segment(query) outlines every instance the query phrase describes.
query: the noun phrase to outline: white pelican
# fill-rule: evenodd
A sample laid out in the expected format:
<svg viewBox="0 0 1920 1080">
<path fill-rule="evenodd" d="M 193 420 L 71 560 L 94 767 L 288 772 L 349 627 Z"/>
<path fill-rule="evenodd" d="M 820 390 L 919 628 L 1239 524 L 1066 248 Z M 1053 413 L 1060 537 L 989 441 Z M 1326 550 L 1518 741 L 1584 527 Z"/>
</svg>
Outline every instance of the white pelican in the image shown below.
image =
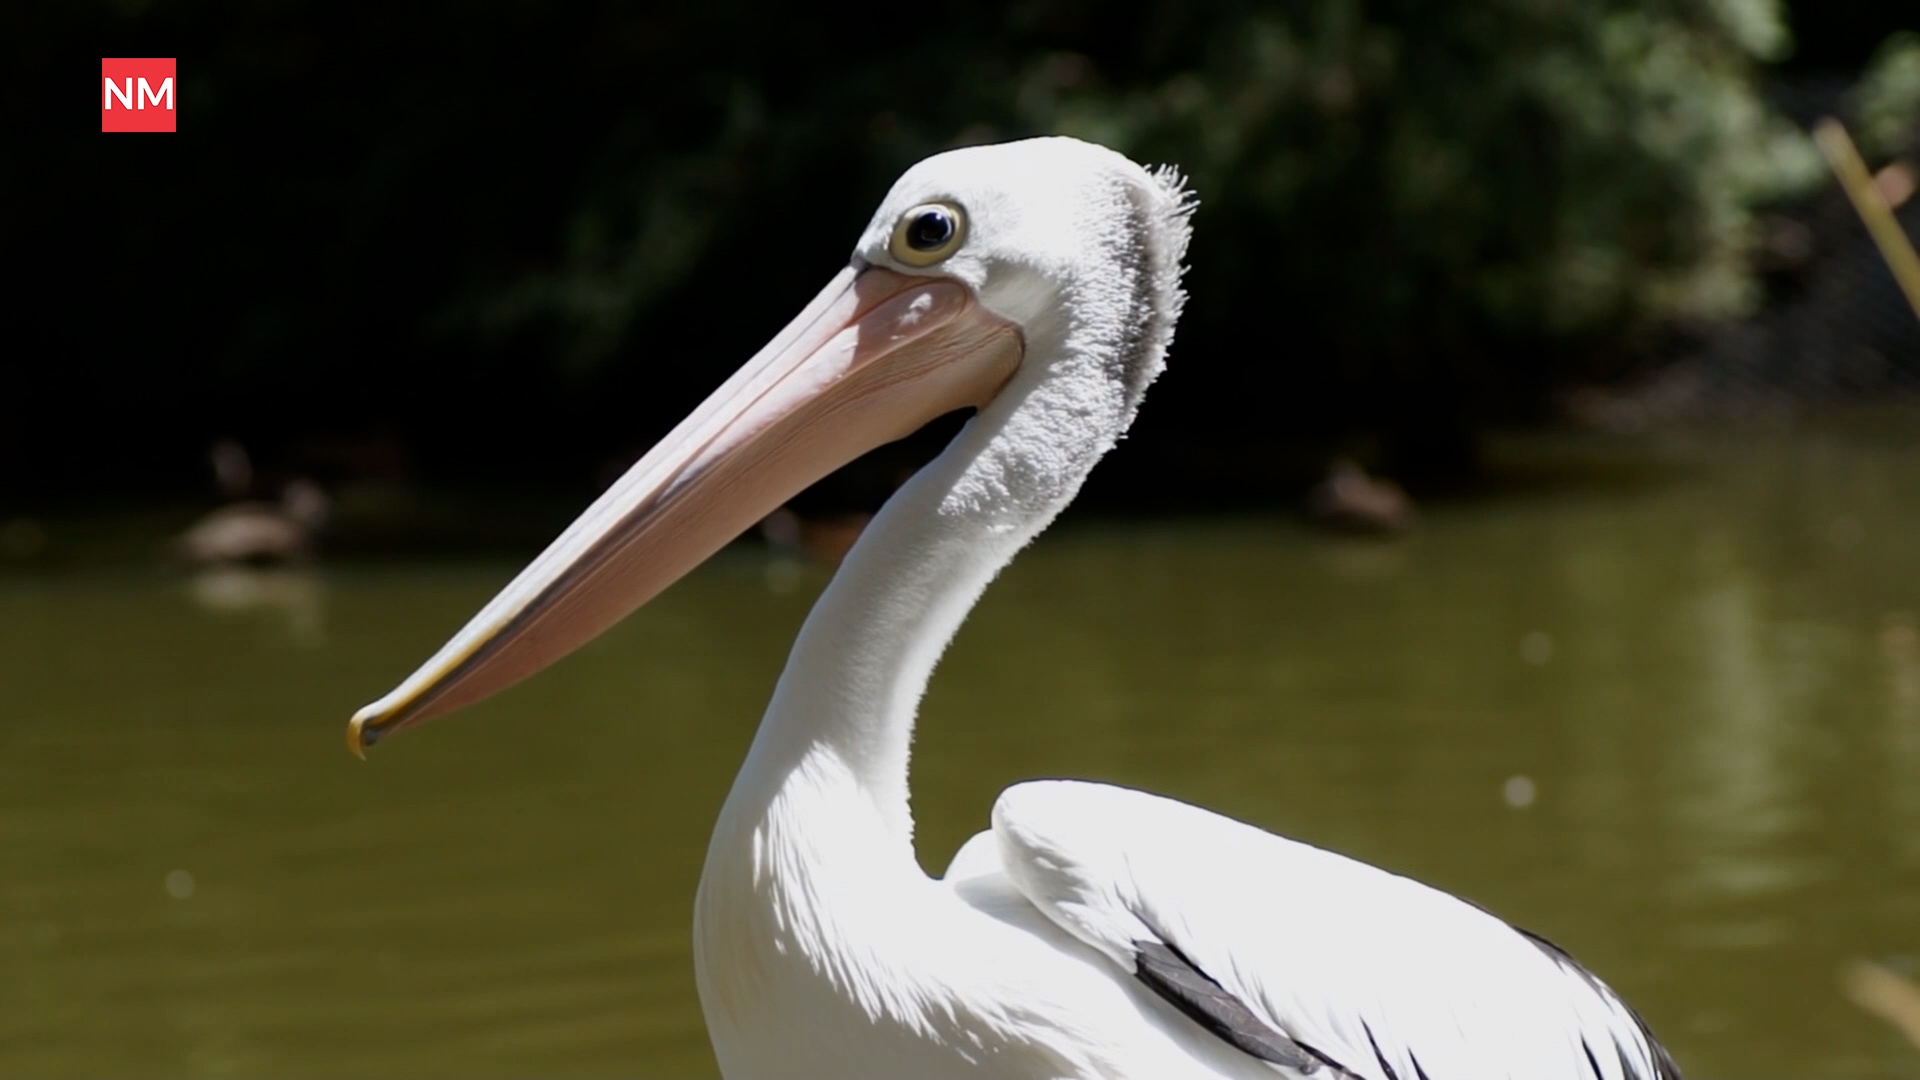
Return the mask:
<svg viewBox="0 0 1920 1080">
<path fill-rule="evenodd" d="M 256 501 L 235 502 L 215 509 L 187 529 L 177 540 L 174 548 L 187 563 L 202 567 L 303 563 L 313 559 L 316 537 L 323 530 L 330 512 L 330 501 L 322 488 L 311 480 L 297 479 L 287 485 L 278 504 Z"/>
<path fill-rule="evenodd" d="M 1090 782 L 1042 780 L 1010 787 L 941 879 L 925 875 L 912 850 L 907 758 L 917 704 L 938 657 L 989 580 L 1060 511 L 1126 427 L 1163 362 L 1183 300 L 1180 282 L 1192 204 L 1172 171 L 1149 172 L 1106 148 L 1054 137 L 940 154 L 908 170 L 887 196 L 844 268 L 789 326 L 608 491 L 415 674 L 351 721 L 351 748 L 483 698 L 547 665 L 632 611 L 807 484 L 855 455 L 963 406 L 978 410 L 947 448 L 894 495 L 858 541 L 807 619 L 714 831 L 696 901 L 694 941 L 698 988 L 719 1066 L 727 1077 L 1062 1078 L 1328 1077 L 1373 1080 L 1675 1080 L 1678 1071 L 1632 1010 L 1563 952 L 1469 904 L 1412 881 L 1166 798 Z"/>
</svg>

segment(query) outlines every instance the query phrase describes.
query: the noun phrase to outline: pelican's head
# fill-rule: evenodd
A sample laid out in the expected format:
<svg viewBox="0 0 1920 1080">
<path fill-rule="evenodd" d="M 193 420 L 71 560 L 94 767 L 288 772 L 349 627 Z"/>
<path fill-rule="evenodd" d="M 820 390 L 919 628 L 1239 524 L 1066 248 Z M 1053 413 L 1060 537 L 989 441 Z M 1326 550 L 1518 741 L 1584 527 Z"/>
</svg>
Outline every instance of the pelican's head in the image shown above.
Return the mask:
<svg viewBox="0 0 1920 1080">
<path fill-rule="evenodd" d="M 1114 345 L 1103 358 L 1110 388 L 1118 391 L 1129 416 L 1160 369 L 1184 298 L 1179 286 L 1193 203 L 1177 173 L 1169 168 L 1151 172 L 1112 150 L 1070 138 L 1052 137 L 951 151 L 927 159 L 907 170 L 884 200 L 855 249 L 856 261 L 908 275 L 937 275 L 965 285 L 981 306 L 1020 329 L 1032 353 L 1042 352 L 1077 329 L 1087 342 Z M 1065 374 L 1059 367 L 1023 368 L 1021 376 L 1036 381 Z"/>
<path fill-rule="evenodd" d="M 1179 283 L 1192 203 L 1171 171 L 1149 172 L 1113 151 L 1064 137 L 943 152 L 907 170 L 884 200 L 844 270 L 775 338 L 607 491 L 434 656 L 393 691 L 353 716 L 348 742 L 356 754 L 388 734 L 485 698 L 559 659 L 644 603 L 808 485 L 859 455 L 957 409 L 976 407 L 1020 448 L 1021 487 L 1052 505 L 1067 499 L 1093 461 L 1123 433 L 1147 386 L 1160 371 L 1182 300 Z M 988 475 L 978 482 L 1001 490 L 1007 486 Z"/>
</svg>

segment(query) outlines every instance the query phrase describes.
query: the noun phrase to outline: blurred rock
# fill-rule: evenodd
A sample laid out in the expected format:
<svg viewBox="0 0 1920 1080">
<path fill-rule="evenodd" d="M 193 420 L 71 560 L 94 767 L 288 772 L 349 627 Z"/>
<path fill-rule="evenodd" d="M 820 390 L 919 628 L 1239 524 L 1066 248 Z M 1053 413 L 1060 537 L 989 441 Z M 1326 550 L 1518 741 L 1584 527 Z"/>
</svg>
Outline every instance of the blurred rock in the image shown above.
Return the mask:
<svg viewBox="0 0 1920 1080">
<path fill-rule="evenodd" d="M 1412 500 L 1400 486 L 1392 481 L 1368 475 L 1363 468 L 1350 459 L 1340 458 L 1330 466 L 1326 479 L 1309 493 L 1309 509 L 1314 519 L 1323 525 L 1340 531 L 1359 534 L 1390 535 L 1407 532 L 1417 524 L 1418 514 Z"/>
</svg>

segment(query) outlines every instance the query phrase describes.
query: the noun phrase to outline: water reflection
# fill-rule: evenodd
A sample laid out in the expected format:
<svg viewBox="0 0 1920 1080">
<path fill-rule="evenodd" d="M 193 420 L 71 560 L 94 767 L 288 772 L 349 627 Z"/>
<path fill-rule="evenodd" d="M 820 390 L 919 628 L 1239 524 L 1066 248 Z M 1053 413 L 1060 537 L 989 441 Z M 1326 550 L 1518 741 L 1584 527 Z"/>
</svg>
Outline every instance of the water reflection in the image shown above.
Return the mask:
<svg viewBox="0 0 1920 1080">
<path fill-rule="evenodd" d="M 1694 904 L 1732 899 L 1804 885 L 1813 871 L 1781 840 L 1806 823 L 1808 811 L 1792 753 L 1801 733 L 1801 718 L 1789 715 L 1793 696 L 1784 692 L 1793 665 L 1812 665 L 1803 628 L 1770 627 L 1761 612 L 1759 590 L 1728 561 L 1709 571 L 1717 579 L 1680 611 L 1675 646 L 1693 649 L 1700 677 L 1694 722 L 1672 764 L 1674 835 L 1685 869 L 1676 885 Z M 1774 922 L 1733 924 L 1718 920 L 1707 937 L 1723 944 L 1749 947 L 1776 943 L 1786 929 Z"/>
<path fill-rule="evenodd" d="M 187 582 L 187 594 L 198 609 L 219 616 L 257 616 L 281 626 L 291 641 L 309 648 L 325 644 L 323 579 L 313 569 L 261 568 L 239 565 L 215 566 L 195 572 Z"/>
<path fill-rule="evenodd" d="M 1920 548 L 1920 446 L 1814 442 L 1668 448 L 1668 480 L 1431 507 L 1418 537 L 1381 546 L 1324 537 L 1286 520 L 1069 525 L 1038 544 L 998 581 L 949 653 L 926 703 L 914 774 L 921 852 L 936 869 L 977 828 L 1002 785 L 1037 775 L 1080 775 L 1152 787 L 1432 881 L 1562 940 L 1634 1000 L 1697 1078 L 1910 1076 L 1916 1051 L 1843 997 L 1835 972 L 1852 956 L 1898 966 L 1920 946 Z M 707 832 L 800 620 L 826 573 L 806 568 L 771 591 L 761 551 L 732 551 L 551 672 L 455 721 L 410 733 L 363 767 L 339 749 L 341 719 L 435 647 L 513 572 L 513 565 L 253 572 L 182 582 L 145 571 L 0 576 L 0 1074 L 710 1075 L 692 984 L 687 925 Z M 1829 522 L 1844 512 L 1860 526 L 1838 547 Z"/>
<path fill-rule="evenodd" d="M 1877 639 L 1885 673 L 1886 717 L 1882 736 L 1886 750 L 1888 811 L 1895 820 L 1920 821 L 1920 621 L 1907 612 L 1891 612 L 1884 619 Z M 1920 870 L 1920 829 L 1896 834 L 1896 851 L 1899 863 Z"/>
</svg>

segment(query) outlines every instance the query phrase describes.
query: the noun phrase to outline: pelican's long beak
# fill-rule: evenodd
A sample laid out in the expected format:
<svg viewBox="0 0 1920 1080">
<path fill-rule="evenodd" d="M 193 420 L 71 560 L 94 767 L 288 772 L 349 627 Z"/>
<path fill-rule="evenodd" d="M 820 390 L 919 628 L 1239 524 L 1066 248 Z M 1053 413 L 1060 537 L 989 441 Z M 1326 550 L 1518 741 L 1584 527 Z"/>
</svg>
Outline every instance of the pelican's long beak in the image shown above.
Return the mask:
<svg viewBox="0 0 1920 1080">
<path fill-rule="evenodd" d="M 561 658 L 639 607 L 809 484 L 868 450 L 907 435 L 943 413 L 988 402 L 1020 364 L 1024 347 L 1017 327 L 980 307 L 968 288 L 949 279 L 913 277 L 855 263 L 838 275 L 793 322 L 609 489 L 427 662 L 385 697 L 360 710 L 350 721 L 347 742 L 356 755 L 388 734 L 486 698 Z"/>
</svg>

